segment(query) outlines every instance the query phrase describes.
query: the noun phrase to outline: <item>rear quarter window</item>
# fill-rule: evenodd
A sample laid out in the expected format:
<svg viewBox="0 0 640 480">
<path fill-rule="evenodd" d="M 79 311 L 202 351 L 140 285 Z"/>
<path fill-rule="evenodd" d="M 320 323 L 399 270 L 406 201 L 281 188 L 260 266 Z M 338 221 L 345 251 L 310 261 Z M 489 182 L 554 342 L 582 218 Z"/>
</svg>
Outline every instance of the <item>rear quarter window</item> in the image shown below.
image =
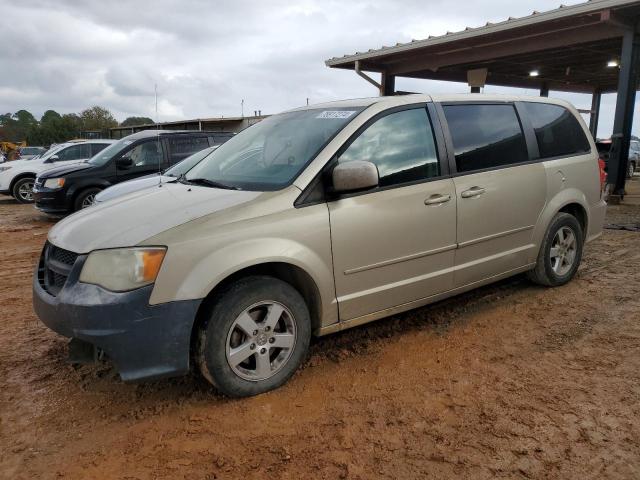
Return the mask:
<svg viewBox="0 0 640 480">
<path fill-rule="evenodd" d="M 540 158 L 548 158 L 586 153 L 590 151 L 590 145 L 582 127 L 574 115 L 568 110 L 562 106 L 542 103 L 524 102 L 524 108 L 534 129 L 539 149 Z"/>
</svg>

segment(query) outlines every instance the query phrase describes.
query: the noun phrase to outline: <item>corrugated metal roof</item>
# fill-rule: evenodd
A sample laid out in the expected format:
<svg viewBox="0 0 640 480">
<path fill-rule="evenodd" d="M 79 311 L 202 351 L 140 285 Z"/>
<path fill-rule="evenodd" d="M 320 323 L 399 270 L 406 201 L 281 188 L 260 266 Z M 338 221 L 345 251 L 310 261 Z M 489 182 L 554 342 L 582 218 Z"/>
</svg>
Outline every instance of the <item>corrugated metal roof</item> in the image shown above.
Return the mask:
<svg viewBox="0 0 640 480">
<path fill-rule="evenodd" d="M 359 60 L 366 60 L 390 54 L 408 51 L 412 50 L 470 38 L 477 36 L 489 34 L 559 19 L 575 15 L 586 14 L 610 8 L 618 8 L 636 5 L 640 5 L 640 0 L 589 0 L 589 1 L 571 6 L 561 5 L 556 9 L 544 12 L 533 11 L 530 15 L 518 18 L 510 17 L 505 21 L 493 23 L 487 22 L 484 26 L 476 27 L 466 27 L 463 31 L 451 32 L 438 36 L 430 36 L 426 39 L 402 43 L 398 43 L 394 46 L 383 46 L 378 49 L 370 49 L 366 52 L 358 52 L 340 57 L 334 57 L 324 62 L 329 67 L 339 66 Z"/>
<path fill-rule="evenodd" d="M 205 123 L 221 123 L 240 122 L 246 120 L 254 120 L 256 119 L 261 120 L 267 118 L 269 115 L 261 115 L 257 116 L 233 117 L 195 118 L 197 119 L 190 119 L 169 121 L 150 124 L 145 124 L 126 126 L 119 126 L 110 128 L 110 130 L 126 130 L 134 128 L 147 128 L 156 127 L 156 125 L 164 126 L 175 125 Z"/>
</svg>

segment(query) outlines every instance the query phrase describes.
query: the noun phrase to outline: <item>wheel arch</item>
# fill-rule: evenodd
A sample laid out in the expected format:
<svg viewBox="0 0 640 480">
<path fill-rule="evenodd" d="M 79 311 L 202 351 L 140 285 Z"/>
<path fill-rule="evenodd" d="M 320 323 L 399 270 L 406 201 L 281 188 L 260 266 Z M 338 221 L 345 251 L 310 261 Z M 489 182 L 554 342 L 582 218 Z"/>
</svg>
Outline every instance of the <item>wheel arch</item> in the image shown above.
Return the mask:
<svg viewBox="0 0 640 480">
<path fill-rule="evenodd" d="M 588 214 L 584 206 L 577 202 L 571 202 L 573 203 L 568 203 L 561 207 L 556 213 L 564 212 L 570 214 L 576 218 L 580 224 L 583 232 L 583 240 L 586 240 L 589 224 Z"/>
<path fill-rule="evenodd" d="M 535 262 L 544 237 L 553 219 L 557 213 L 562 212 L 568 213 L 575 216 L 583 229 L 583 235 L 585 240 L 588 236 L 588 232 L 590 221 L 588 202 L 583 192 L 577 189 L 571 188 L 561 191 L 548 202 L 542 212 L 534 230 L 533 241 L 536 246 L 534 253 L 530 259 L 531 264 Z"/>
<path fill-rule="evenodd" d="M 15 185 L 20 179 L 27 178 L 32 178 L 35 180 L 36 176 L 37 178 L 37 173 L 33 172 L 22 172 L 18 174 L 11 180 L 9 187 L 9 191 L 12 192 Z"/>
<path fill-rule="evenodd" d="M 321 327 L 322 319 L 322 299 L 320 290 L 311 275 L 299 266 L 283 261 L 270 261 L 243 267 L 228 275 L 213 287 L 202 301 L 199 308 L 192 328 L 191 341 L 192 352 L 196 342 L 198 332 L 201 326 L 206 320 L 206 312 L 219 295 L 231 284 L 243 278 L 254 276 L 267 276 L 276 278 L 287 283 L 297 290 L 303 297 L 310 313 L 312 331 L 315 331 Z"/>
</svg>

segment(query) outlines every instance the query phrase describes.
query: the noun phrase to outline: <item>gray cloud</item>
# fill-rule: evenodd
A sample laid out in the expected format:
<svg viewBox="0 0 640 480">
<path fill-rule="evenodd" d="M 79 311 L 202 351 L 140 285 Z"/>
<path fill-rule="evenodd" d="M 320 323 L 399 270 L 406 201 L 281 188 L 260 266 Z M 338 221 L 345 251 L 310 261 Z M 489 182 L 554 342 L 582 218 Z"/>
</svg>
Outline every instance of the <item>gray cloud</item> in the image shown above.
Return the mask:
<svg viewBox="0 0 640 480">
<path fill-rule="evenodd" d="M 313 103 L 337 99 L 376 95 L 376 91 L 352 72 L 329 69 L 323 63 L 327 58 L 439 34 L 506 18 L 557 7 L 559 0 L 493 0 L 489 2 L 451 2 L 447 0 L 408 0 L 393 2 L 378 0 L 301 0 L 294 2 L 284 0 L 217 2 L 198 0 L 73 1 L 69 0 L 0 0 L 0 9 L 7 20 L 0 32 L 0 113 L 26 108 L 38 116 L 50 107 L 62 113 L 78 111 L 95 104 L 106 106 L 121 120 L 130 115 L 154 116 L 154 84 L 159 90 L 159 120 L 240 115 L 240 102 L 245 99 L 245 114 L 257 110 L 272 113 L 305 104 L 307 98 Z M 398 79 L 398 88 L 411 91 L 432 92 L 467 91 L 466 85 L 406 79 Z M 614 96 L 604 96 L 600 135 L 607 135 L 611 130 Z M 589 96 L 562 94 L 581 108 L 589 108 Z M 510 91 L 489 86 L 486 91 Z"/>
</svg>

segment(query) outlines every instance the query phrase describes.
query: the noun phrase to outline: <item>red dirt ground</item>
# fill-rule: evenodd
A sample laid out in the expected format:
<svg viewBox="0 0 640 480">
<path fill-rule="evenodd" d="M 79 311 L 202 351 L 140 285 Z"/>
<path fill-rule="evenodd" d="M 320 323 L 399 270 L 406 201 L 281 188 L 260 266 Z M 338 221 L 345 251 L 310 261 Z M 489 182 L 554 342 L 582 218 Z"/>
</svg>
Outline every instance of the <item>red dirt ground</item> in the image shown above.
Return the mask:
<svg viewBox="0 0 640 480">
<path fill-rule="evenodd" d="M 108 364 L 74 367 L 66 363 L 66 340 L 39 324 L 31 308 L 31 274 L 52 220 L 3 196 L 0 200 L 0 414 L 0 479 L 98 478 L 105 479 L 350 478 L 536 478 L 583 479 L 640 478 L 640 233 L 607 230 L 602 238 L 587 247 L 584 262 L 574 282 L 557 289 L 539 288 L 519 277 L 434 305 L 314 341 L 306 365 L 282 389 L 249 399 L 231 400 L 221 397 L 196 376 L 139 385 L 123 384 Z M 609 218 L 619 222 L 640 222 L 640 206 L 610 207 Z"/>
</svg>

